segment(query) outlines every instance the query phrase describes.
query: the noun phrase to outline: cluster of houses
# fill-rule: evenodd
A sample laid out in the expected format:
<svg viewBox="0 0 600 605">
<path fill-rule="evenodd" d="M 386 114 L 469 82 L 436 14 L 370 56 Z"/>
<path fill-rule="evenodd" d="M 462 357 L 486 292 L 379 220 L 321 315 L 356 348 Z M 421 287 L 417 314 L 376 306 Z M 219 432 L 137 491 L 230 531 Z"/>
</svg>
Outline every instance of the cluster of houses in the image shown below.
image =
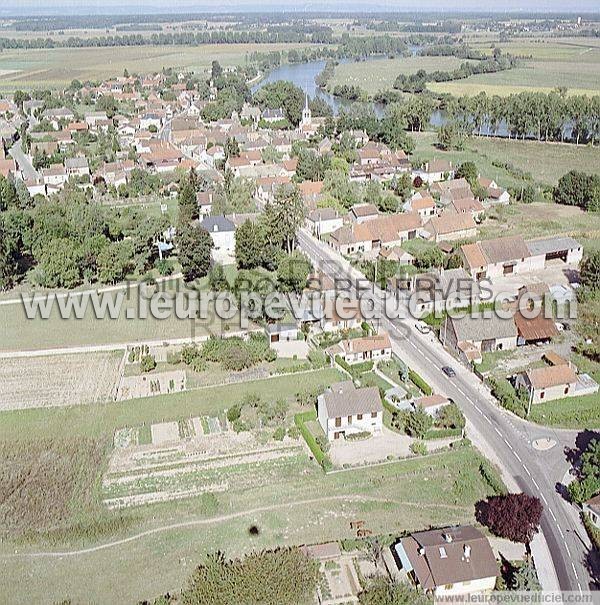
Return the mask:
<svg viewBox="0 0 600 605">
<path fill-rule="evenodd" d="M 413 178 L 419 176 L 429 187 L 418 189 L 403 205 L 401 213 L 383 214 L 372 204 L 367 203 L 355 205 L 344 217 L 332 208 L 319 208 L 308 212 L 307 226 L 316 237 L 323 238 L 338 252 L 346 256 L 357 256 L 369 259 L 379 256 L 383 258 L 400 257 L 409 265 L 412 259 L 399 250 L 402 243 L 408 240 L 420 238 L 440 244 L 475 239 L 478 233 L 478 225 L 483 218 L 487 207 L 493 204 L 507 204 L 510 199 L 508 192 L 489 179 L 480 178 L 481 187 L 489 195 L 483 202 L 476 198 L 469 183 L 463 178 L 439 180 L 454 175 L 450 162 L 443 161 L 427 164 L 425 169 L 412 170 L 407 162 L 399 163 L 403 170 L 397 170 L 393 176 L 403 171 L 410 173 Z M 358 151 L 359 155 L 366 149 L 377 158 L 382 143 L 368 143 Z M 397 151 L 392 157 L 398 159 Z"/>
</svg>

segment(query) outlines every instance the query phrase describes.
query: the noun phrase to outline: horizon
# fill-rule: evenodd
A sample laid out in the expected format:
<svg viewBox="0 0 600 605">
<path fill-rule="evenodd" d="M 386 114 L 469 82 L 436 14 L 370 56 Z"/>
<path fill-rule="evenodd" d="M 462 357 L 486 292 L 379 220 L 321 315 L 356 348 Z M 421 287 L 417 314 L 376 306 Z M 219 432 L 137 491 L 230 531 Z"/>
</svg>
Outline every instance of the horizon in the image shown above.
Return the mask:
<svg viewBox="0 0 600 605">
<path fill-rule="evenodd" d="M 363 14 L 434 14 L 462 15 L 513 14 L 575 15 L 584 14 L 600 15 L 600 7 L 595 0 L 578 0 L 565 10 L 564 3 L 557 0 L 546 0 L 539 2 L 532 0 L 508 2 L 500 7 L 492 2 L 483 3 L 477 0 L 451 0 L 442 4 L 435 0 L 426 0 L 416 9 L 408 0 L 396 0 L 374 4 L 368 6 L 353 0 L 334 0 L 330 2 L 326 11 L 317 9 L 316 3 L 310 1 L 300 4 L 268 0 L 259 4 L 253 0 L 240 0 L 230 4 L 225 11 L 222 4 L 209 1 L 182 0 L 175 6 L 162 0 L 131 0 L 125 4 L 116 0 L 95 0 L 83 3 L 79 0 L 63 0 L 59 3 L 49 2 L 41 3 L 35 0 L 7 0 L 0 10 L 0 17 L 7 18 L 70 16 L 79 16 L 154 14 L 159 15 L 200 14 L 265 13 L 289 13 L 333 14 L 338 13 Z"/>
</svg>

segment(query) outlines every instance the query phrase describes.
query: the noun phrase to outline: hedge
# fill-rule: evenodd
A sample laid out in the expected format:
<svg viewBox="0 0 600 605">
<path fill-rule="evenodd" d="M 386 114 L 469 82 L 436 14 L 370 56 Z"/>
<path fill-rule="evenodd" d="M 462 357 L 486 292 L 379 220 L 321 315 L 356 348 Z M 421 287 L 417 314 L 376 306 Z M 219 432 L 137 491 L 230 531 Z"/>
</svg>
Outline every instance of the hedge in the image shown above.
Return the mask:
<svg viewBox="0 0 600 605">
<path fill-rule="evenodd" d="M 458 428 L 446 428 L 436 429 L 434 428 L 427 431 L 423 437 L 426 440 L 439 439 L 451 437 L 460 437 L 462 434 L 462 429 Z"/>
<path fill-rule="evenodd" d="M 433 390 L 427 382 L 418 374 L 413 370 L 409 368 L 409 378 L 426 396 L 430 396 L 433 392 Z"/>
<path fill-rule="evenodd" d="M 329 458 L 322 450 L 318 444 L 314 436 L 306 426 L 305 423 L 309 421 L 317 421 L 317 414 L 315 410 L 299 413 L 294 416 L 294 421 L 315 459 L 325 471 L 331 470 L 332 464 Z"/>
<path fill-rule="evenodd" d="M 335 361 L 338 365 L 352 376 L 352 377 L 357 378 L 363 373 L 371 371 L 373 368 L 373 361 L 367 361 L 352 365 L 348 364 L 340 355 L 335 356 Z"/>
</svg>

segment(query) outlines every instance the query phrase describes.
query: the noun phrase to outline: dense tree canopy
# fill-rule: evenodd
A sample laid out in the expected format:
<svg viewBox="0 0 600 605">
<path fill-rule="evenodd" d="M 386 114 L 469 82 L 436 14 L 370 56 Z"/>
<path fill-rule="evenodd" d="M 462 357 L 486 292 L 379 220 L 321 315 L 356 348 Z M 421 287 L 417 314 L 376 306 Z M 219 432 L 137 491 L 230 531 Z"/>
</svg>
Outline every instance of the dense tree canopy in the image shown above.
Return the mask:
<svg viewBox="0 0 600 605">
<path fill-rule="evenodd" d="M 481 503 L 477 512 L 478 520 L 489 528 L 495 535 L 515 542 L 530 543 L 534 535 L 538 530 L 543 510 L 543 506 L 538 498 L 522 493 L 512 493 L 506 495 L 489 497 L 485 503 Z"/>
<path fill-rule="evenodd" d="M 183 225 L 179 227 L 176 239 L 178 250 L 178 258 L 181 265 L 185 281 L 192 281 L 207 275 L 211 264 L 211 253 L 213 246 L 213 241 L 208 231 L 197 223 Z"/>
</svg>

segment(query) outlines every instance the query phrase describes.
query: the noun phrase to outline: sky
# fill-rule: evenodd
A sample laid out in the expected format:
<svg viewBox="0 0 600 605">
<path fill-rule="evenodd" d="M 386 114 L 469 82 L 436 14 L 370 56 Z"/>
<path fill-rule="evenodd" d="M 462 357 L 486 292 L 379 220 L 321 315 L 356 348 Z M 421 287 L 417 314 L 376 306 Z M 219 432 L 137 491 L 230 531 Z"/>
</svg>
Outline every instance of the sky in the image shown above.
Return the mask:
<svg viewBox="0 0 600 605">
<path fill-rule="evenodd" d="M 233 0 L 226 3 L 215 0 L 177 0 L 177 2 L 162 0 L 3 0 L 0 14 L 5 15 L 50 14 L 54 15 L 79 14 L 119 14 L 191 12 L 273 11 L 292 10 L 300 12 L 305 11 L 394 11 L 439 11 L 450 12 L 454 11 L 501 12 L 513 11 L 536 12 L 600 12 L 600 2 L 596 0 L 572 0 L 568 2 L 560 0 L 495 0 L 375 0 L 370 2 L 362 0 L 330 0 L 326 4 L 313 0 Z"/>
</svg>

